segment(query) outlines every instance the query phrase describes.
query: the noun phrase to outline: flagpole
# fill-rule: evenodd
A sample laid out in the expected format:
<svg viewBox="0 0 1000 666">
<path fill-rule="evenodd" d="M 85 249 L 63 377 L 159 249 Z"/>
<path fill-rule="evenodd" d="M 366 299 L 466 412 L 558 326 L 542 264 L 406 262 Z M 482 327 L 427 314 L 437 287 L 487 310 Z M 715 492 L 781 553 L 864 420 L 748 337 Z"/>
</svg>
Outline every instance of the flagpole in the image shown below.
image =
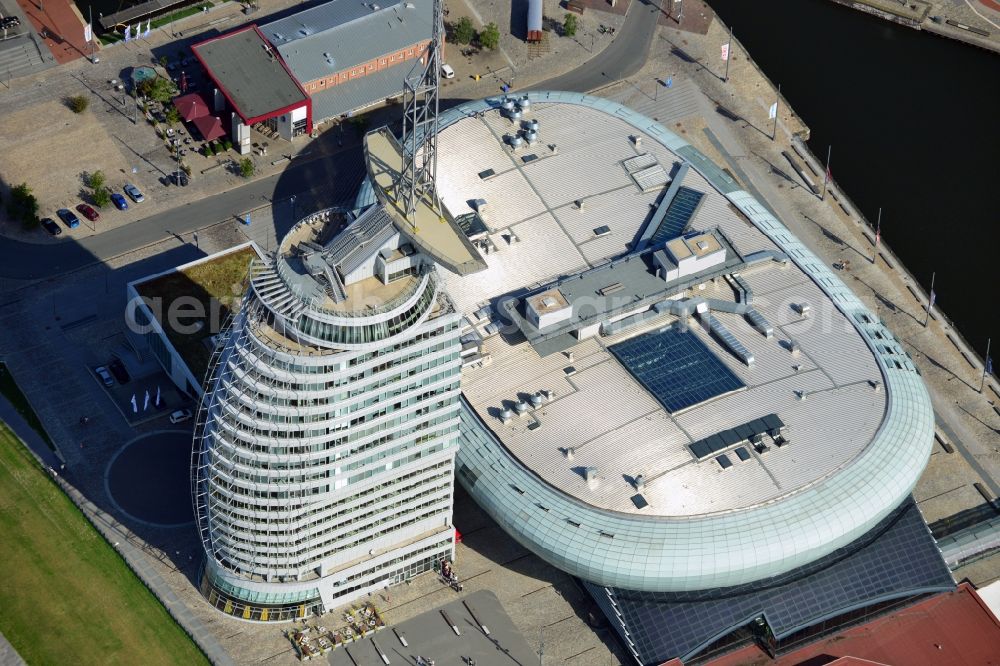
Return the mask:
<svg viewBox="0 0 1000 666">
<path fill-rule="evenodd" d="M 990 349 L 991 339 L 988 339 L 983 372 L 981 380 L 981 384 L 979 388 L 979 393 L 982 393 L 984 387 L 986 374 L 991 368 Z"/>
<path fill-rule="evenodd" d="M 731 25 L 730 29 L 729 40 L 727 47 L 726 70 L 725 75 L 724 82 L 728 82 L 729 78 L 729 64 L 732 57 L 732 48 L 733 28 Z"/>
<path fill-rule="evenodd" d="M 877 221 L 876 234 L 874 243 L 872 259 L 871 261 L 874 265 L 877 260 L 878 247 L 880 242 L 880 225 L 882 210 L 880 206 L 878 213 Z"/>
<path fill-rule="evenodd" d="M 936 272 L 932 274 L 932 279 L 930 287 L 929 300 L 925 315 L 925 319 L 923 325 L 926 329 L 931 309 L 933 305 L 935 298 L 934 289 L 934 285 L 936 274 Z"/>
<path fill-rule="evenodd" d="M 91 61 L 93 64 L 94 50 L 93 36 L 92 23 L 92 6 L 88 4 L 89 23 L 91 31 L 90 39 L 91 53 Z"/>
<path fill-rule="evenodd" d="M 778 110 L 780 99 L 781 84 L 779 83 L 777 87 L 776 99 L 774 107 L 775 110 L 774 121 L 771 140 L 774 141 L 776 137 L 776 133 L 778 121 Z"/>
<path fill-rule="evenodd" d="M 826 169 L 824 177 L 823 190 L 822 189 L 821 201 L 825 200 L 825 196 L 827 191 L 827 186 L 830 179 L 830 162 L 832 149 L 832 145 L 828 145 L 828 152 L 826 162 Z"/>
</svg>

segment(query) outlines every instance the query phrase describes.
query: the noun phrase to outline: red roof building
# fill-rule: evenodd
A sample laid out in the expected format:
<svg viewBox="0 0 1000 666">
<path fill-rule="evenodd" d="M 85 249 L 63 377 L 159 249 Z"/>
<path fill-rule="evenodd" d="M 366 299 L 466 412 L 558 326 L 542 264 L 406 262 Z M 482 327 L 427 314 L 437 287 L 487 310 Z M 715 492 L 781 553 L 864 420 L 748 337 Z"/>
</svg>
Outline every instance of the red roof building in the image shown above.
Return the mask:
<svg viewBox="0 0 1000 666">
<path fill-rule="evenodd" d="M 210 115 L 211 111 L 208 105 L 200 93 L 192 93 L 174 98 L 173 105 L 178 111 L 182 119 L 186 122 L 190 122 L 200 117 Z"/>
<path fill-rule="evenodd" d="M 757 646 L 749 646 L 708 662 L 709 666 L 866 666 L 874 664 L 890 666 L 1000 666 L 1000 623 L 969 583 L 961 583 L 954 592 L 942 593 L 866 623 L 836 632 L 797 650 L 771 658 Z"/>
</svg>

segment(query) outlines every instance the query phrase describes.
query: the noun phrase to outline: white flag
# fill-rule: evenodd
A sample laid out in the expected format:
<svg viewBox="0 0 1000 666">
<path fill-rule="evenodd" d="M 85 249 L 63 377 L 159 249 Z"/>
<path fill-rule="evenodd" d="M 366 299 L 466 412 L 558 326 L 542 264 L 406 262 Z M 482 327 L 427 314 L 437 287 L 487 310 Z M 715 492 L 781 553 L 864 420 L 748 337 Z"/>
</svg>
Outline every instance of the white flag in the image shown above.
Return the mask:
<svg viewBox="0 0 1000 666">
<path fill-rule="evenodd" d="M 84 26 L 84 34 L 85 42 L 89 43 L 92 39 L 92 25 L 88 24 Z"/>
<path fill-rule="evenodd" d="M 775 119 L 777 115 L 778 102 L 774 102 L 769 109 L 769 119 Z"/>
<path fill-rule="evenodd" d="M 131 26 L 127 25 L 125 30 L 124 37 L 125 42 L 129 42 L 131 39 Z"/>
<path fill-rule="evenodd" d="M 729 52 L 730 46 L 728 43 L 721 46 L 721 58 L 723 61 L 727 61 L 729 57 Z"/>
<path fill-rule="evenodd" d="M 131 399 L 131 403 L 133 410 L 134 414 L 138 412 L 137 403 L 135 394 L 134 393 Z"/>
<path fill-rule="evenodd" d="M 134 31 L 136 40 L 140 38 L 142 34 L 141 29 L 141 22 L 138 22 L 136 26 Z"/>
<path fill-rule="evenodd" d="M 155 406 L 159 407 L 161 403 L 161 395 L 160 388 L 158 385 L 157 388 L 155 400 Z"/>
<path fill-rule="evenodd" d="M 150 34 L 151 30 L 151 20 L 147 20 L 147 24 L 146 29 L 144 34 L 144 38 L 148 38 Z"/>
<path fill-rule="evenodd" d="M 147 411 L 150 401 L 150 394 L 148 390 L 148 388 L 145 392 L 144 400 L 143 411 Z"/>
</svg>

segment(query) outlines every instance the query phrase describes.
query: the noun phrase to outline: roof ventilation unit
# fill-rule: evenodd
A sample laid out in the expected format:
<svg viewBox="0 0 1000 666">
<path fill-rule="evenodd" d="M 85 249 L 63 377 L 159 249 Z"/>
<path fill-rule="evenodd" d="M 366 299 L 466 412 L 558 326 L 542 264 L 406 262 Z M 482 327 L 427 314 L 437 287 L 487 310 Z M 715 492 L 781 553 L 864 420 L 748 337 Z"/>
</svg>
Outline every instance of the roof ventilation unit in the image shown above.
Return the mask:
<svg viewBox="0 0 1000 666">
<path fill-rule="evenodd" d="M 573 461 L 575 455 L 575 447 L 568 447 L 563 450 L 567 460 Z"/>
<path fill-rule="evenodd" d="M 640 474 L 634 478 L 633 484 L 637 492 L 640 493 L 644 492 L 645 488 L 645 480 L 644 476 Z"/>
<path fill-rule="evenodd" d="M 518 415 L 521 416 L 527 412 L 528 408 L 528 403 L 522 400 L 520 400 L 515 404 L 514 408 Z"/>
<path fill-rule="evenodd" d="M 513 414 L 512 409 L 506 408 L 501 411 L 500 415 L 500 419 L 502 423 L 506 424 L 510 422 L 513 418 Z"/>
<path fill-rule="evenodd" d="M 527 129 L 531 131 L 537 132 L 539 127 L 539 123 L 537 119 L 531 119 L 527 125 Z"/>
<path fill-rule="evenodd" d="M 599 479 L 597 475 L 598 471 L 596 467 L 586 467 L 583 471 L 585 479 L 588 485 L 592 487 L 597 485 Z"/>
<path fill-rule="evenodd" d="M 503 101 L 501 105 L 503 112 L 510 114 L 514 110 L 515 104 L 514 100 L 508 98 Z"/>
<path fill-rule="evenodd" d="M 519 100 L 518 105 L 521 111 L 525 113 L 530 112 L 531 108 L 531 100 L 526 96 Z"/>
<path fill-rule="evenodd" d="M 534 409 L 540 408 L 544 401 L 543 396 L 539 393 L 535 393 L 530 398 L 530 403 Z"/>
</svg>

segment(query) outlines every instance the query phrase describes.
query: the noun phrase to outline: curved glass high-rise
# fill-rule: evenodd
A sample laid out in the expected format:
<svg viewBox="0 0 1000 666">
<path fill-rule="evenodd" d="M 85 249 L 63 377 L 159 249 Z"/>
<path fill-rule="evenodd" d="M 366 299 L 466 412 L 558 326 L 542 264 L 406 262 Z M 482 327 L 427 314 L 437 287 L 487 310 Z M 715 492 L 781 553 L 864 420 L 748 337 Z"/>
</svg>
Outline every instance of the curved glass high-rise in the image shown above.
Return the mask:
<svg viewBox="0 0 1000 666">
<path fill-rule="evenodd" d="M 252 264 L 250 286 L 241 308 L 217 350 L 199 414 L 193 463 L 193 489 L 197 520 L 206 555 L 201 589 L 217 609 L 250 620 L 285 620 L 328 609 L 431 568 L 436 561 L 453 558 L 452 491 L 459 420 L 460 318 L 441 289 L 433 263 L 414 251 L 381 208 L 373 207 L 358 216 L 343 210 L 326 210 L 299 221 L 270 258 Z"/>
</svg>

